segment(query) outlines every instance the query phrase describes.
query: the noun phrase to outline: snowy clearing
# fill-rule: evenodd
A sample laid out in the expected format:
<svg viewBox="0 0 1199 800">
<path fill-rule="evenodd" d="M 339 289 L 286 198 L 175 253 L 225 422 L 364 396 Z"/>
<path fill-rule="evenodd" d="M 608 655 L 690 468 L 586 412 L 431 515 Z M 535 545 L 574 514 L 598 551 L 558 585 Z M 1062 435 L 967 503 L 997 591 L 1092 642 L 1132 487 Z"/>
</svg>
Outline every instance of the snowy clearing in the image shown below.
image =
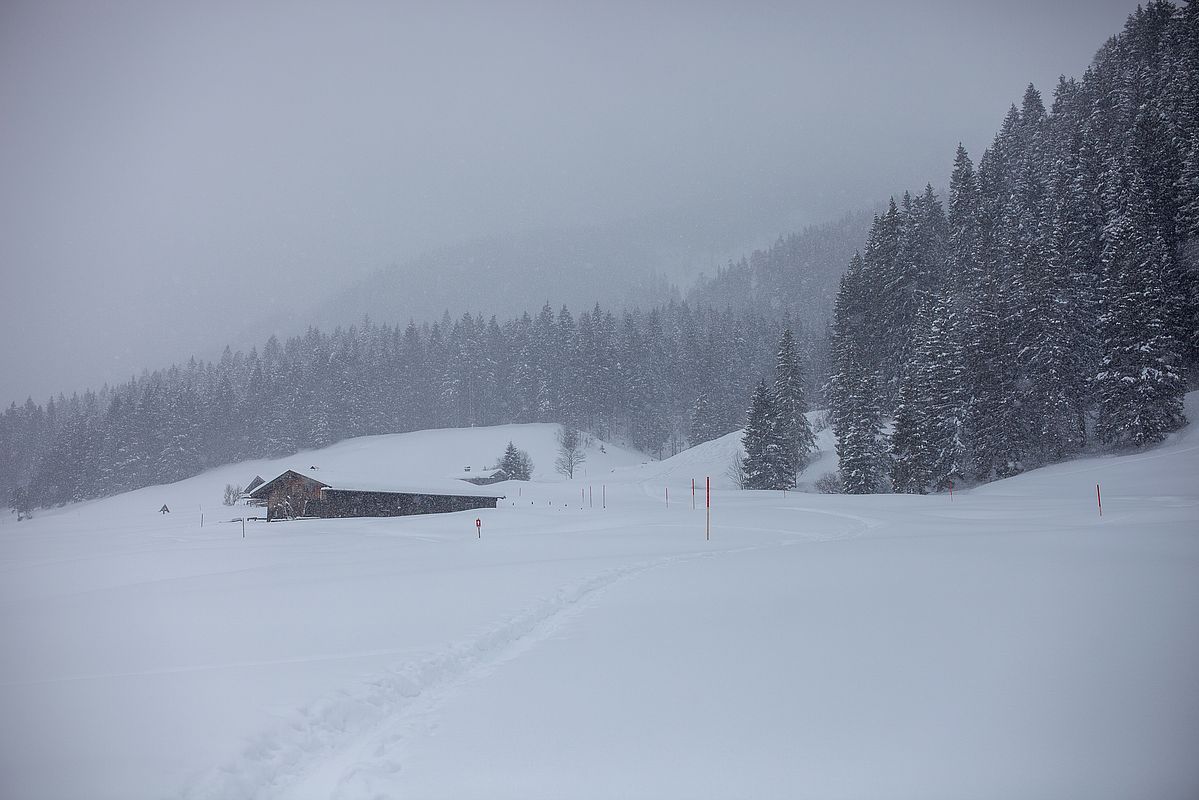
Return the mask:
<svg viewBox="0 0 1199 800">
<path fill-rule="evenodd" d="M 177 484 L 44 512 L 31 522 L 0 521 L 0 796 L 18 798 L 572 798 L 651 797 L 1192 798 L 1199 794 L 1199 434 L 1192 425 L 1152 452 L 1074 461 L 956 495 L 858 497 L 735 491 L 726 473 L 737 438 L 728 436 L 659 463 L 610 444 L 591 443 L 584 474 L 569 482 L 552 473 L 555 426 L 529 425 L 370 437 L 280 461 L 228 466 Z M 437 480 L 494 461 L 510 439 L 533 455 L 534 482 L 496 484 L 509 495 L 495 510 L 419 517 L 246 524 L 224 522 L 247 511 L 219 506 L 222 488 L 302 462 Z M 706 542 L 702 482 L 713 477 L 712 538 Z M 806 481 L 834 467 L 826 431 L 824 459 Z M 1104 516 L 1096 512 L 1095 483 L 1103 485 Z M 690 479 L 701 485 L 693 510 Z M 1199 419 L 1194 393 L 1187 414 Z"/>
</svg>

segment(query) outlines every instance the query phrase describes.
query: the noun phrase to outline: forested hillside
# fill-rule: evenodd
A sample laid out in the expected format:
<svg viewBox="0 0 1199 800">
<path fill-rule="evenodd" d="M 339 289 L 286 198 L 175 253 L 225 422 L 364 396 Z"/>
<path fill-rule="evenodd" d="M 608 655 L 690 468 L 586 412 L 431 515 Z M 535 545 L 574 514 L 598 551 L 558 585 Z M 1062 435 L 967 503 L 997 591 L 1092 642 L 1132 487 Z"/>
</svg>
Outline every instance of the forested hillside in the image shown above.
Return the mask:
<svg viewBox="0 0 1199 800">
<path fill-rule="evenodd" d="M 1183 425 L 1182 397 L 1199 357 L 1199 4 L 1151 2 L 1130 17 L 1123 32 L 1105 44 L 1081 80 L 1061 79 L 1049 110 L 1031 84 L 975 167 L 964 148 L 957 151 L 946 210 L 931 188 L 896 203 L 874 221 L 864 252 L 852 260 L 837 297 L 829 401 L 847 490 L 923 492 L 962 482 L 1008 476 L 1092 447 L 1118 448 L 1151 444 Z M 894 417 L 894 433 L 882 436 L 883 417 Z"/>
<path fill-rule="evenodd" d="M 614 314 L 595 307 L 576 316 L 564 307 L 501 322 L 467 314 L 431 325 L 399 327 L 369 323 L 325 334 L 315 329 L 281 343 L 275 339 L 247 355 L 229 351 L 216 363 L 193 363 L 151 373 L 117 387 L 40 405 L 13 406 L 0 417 L 0 452 L 4 453 L 2 478 L 9 486 L 28 484 L 27 505 L 51 505 L 182 479 L 209 467 L 242 459 L 278 456 L 356 436 L 432 428 L 523 422 L 562 422 L 608 437 L 617 436 L 650 453 L 670 455 L 692 438 L 693 410 L 700 395 L 705 396 L 699 428 L 712 438 L 740 427 L 750 387 L 770 368 L 779 327 L 774 319 L 671 304 L 659 310 Z"/>
<path fill-rule="evenodd" d="M 22 506 L 51 505 L 182 478 L 232 460 L 281 455 L 354 436 L 441 427 L 558 420 L 605 437 L 617 436 L 650 453 L 667 454 L 741 427 L 754 383 L 771 370 L 776 342 L 785 325 L 796 331 L 796 346 L 807 367 L 806 397 L 817 398 L 828 373 L 826 329 L 837 279 L 868 228 L 868 215 L 860 214 L 790 235 L 696 284 L 686 303 L 668 302 L 648 310 L 607 311 L 597 305 L 576 317 L 564 306 L 507 318 L 445 314 L 434 324 L 378 325 L 370 322 L 326 332 L 316 327 L 281 343 L 276 336 L 248 354 L 228 350 L 215 364 L 199 361 L 151 372 L 120 386 L 11 407 L 0 415 L 0 486 L 10 488 Z M 427 307 L 449 286 L 492 281 L 516 268 L 516 262 L 547 242 L 535 237 L 523 246 L 491 251 L 481 243 L 431 257 L 461 264 L 443 275 L 433 294 L 408 293 L 406 309 L 419 300 Z M 344 305 L 369 297 L 359 306 L 387 313 L 389 298 L 405 295 L 402 269 L 352 289 L 336 303 Z M 539 248 L 530 268 L 544 286 L 555 285 L 553 264 L 569 272 L 579 253 Z M 631 307 L 671 294 L 664 281 L 653 277 L 621 287 Z M 498 252 L 504 265 L 487 272 Z"/>
<path fill-rule="evenodd" d="M 807 227 L 801 232 L 779 237 L 773 245 L 718 269 L 713 276 L 701 276 L 686 298 L 695 305 L 746 310 L 792 317 L 823 325 L 829 322 L 840 279 L 853 253 L 861 248 L 871 224 L 871 214 L 858 211 L 833 222 Z"/>
</svg>

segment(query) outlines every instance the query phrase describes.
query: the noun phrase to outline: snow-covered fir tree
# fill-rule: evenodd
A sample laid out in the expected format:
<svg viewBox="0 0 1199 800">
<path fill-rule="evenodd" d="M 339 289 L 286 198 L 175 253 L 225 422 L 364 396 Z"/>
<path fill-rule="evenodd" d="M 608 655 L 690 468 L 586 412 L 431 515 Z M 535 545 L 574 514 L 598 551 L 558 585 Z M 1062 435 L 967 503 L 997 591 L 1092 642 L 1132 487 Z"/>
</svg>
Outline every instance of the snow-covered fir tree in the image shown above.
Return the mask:
<svg viewBox="0 0 1199 800">
<path fill-rule="evenodd" d="M 527 452 L 516 447 L 513 442 L 509 441 L 498 463 L 498 468 L 504 471 L 508 479 L 529 481 L 534 467 L 531 457 Z"/>
<path fill-rule="evenodd" d="M 890 465 L 892 490 L 896 492 L 919 493 L 946 488 L 960 480 L 963 472 L 963 448 L 961 435 L 965 404 L 962 383 L 962 365 L 961 352 L 954 335 L 956 329 L 951 303 L 942 291 L 923 296 L 919 313 L 913 355 L 900 389 L 891 439 Z"/>
<path fill-rule="evenodd" d="M 966 471 L 964 429 L 967 402 L 964 359 L 960 341 L 960 327 L 954 305 L 947 291 L 935 291 L 925 298 L 914 354 L 917 383 L 921 393 L 924 434 L 927 440 L 926 458 L 927 462 L 928 490 L 939 491 L 961 483 Z"/>
<path fill-rule="evenodd" d="M 866 369 L 851 351 L 841 363 L 838 380 L 843 386 L 842 406 L 833 413 L 833 424 L 837 437 L 836 447 L 844 492 L 852 494 L 872 493 L 879 490 L 885 465 L 885 447 L 882 437 L 882 419 L 879 398 L 879 377 L 876 372 Z"/>
<path fill-rule="evenodd" d="M 1141 446 L 1156 443 L 1185 423 L 1181 405 L 1185 385 L 1181 373 L 1180 345 L 1171 334 L 1162 277 L 1168 259 L 1166 242 L 1147 219 L 1149 198 L 1143 180 L 1134 171 L 1120 210 L 1105 229 L 1105 277 L 1101 295 L 1106 300 L 1101 322 L 1103 355 L 1095 381 L 1098 406 L 1096 433 L 1101 442 L 1114 446 Z"/>
<path fill-rule="evenodd" d="M 780 425 L 780 417 L 767 384 L 762 380 L 754 390 L 742 442 L 744 454 L 742 465 L 745 489 L 785 489 L 794 486 L 794 475 L 787 453 L 788 445 Z"/>
<path fill-rule="evenodd" d="M 815 438 L 806 416 L 808 409 L 805 386 L 805 379 L 791 328 L 785 328 L 780 339 L 776 356 L 775 380 L 771 390 L 771 400 L 777 419 L 777 426 L 783 442 L 784 467 L 794 478 L 808 465 L 816 449 Z"/>
</svg>

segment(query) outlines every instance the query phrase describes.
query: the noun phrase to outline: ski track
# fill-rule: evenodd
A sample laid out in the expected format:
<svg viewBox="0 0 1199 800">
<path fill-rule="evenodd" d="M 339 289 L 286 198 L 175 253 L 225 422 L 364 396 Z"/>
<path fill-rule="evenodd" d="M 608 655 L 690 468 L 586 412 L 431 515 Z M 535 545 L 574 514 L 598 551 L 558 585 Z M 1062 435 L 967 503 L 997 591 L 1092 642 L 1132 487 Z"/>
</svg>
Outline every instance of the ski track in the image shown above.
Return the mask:
<svg viewBox="0 0 1199 800">
<path fill-rule="evenodd" d="M 501 622 L 474 639 L 459 642 L 440 652 L 390 668 L 351 690 L 338 691 L 296 711 L 280 725 L 253 738 L 235 761 L 205 773 L 182 790 L 181 800 L 239 799 L 373 798 L 389 796 L 388 788 L 401 769 L 405 742 L 435 727 L 434 714 L 438 706 L 458 688 L 476 681 L 552 637 L 592 605 L 609 588 L 650 571 L 700 559 L 792 545 L 859 537 L 863 531 L 881 524 L 883 520 L 829 511 L 796 508 L 791 510 L 845 519 L 851 523 L 850 529 L 826 535 L 813 535 L 782 528 L 734 528 L 741 530 L 785 535 L 783 539 L 763 544 L 679 554 L 631 563 L 610 569 L 558 589 L 553 595 Z"/>
</svg>

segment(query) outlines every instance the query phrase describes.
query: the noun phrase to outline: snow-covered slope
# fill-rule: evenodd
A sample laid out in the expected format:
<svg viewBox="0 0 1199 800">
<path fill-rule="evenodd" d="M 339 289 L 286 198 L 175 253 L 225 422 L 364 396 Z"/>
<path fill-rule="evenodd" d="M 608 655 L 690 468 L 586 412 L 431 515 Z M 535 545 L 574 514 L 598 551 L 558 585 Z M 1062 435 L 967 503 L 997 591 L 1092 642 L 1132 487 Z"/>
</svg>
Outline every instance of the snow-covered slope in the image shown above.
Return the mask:
<svg viewBox="0 0 1199 800">
<path fill-rule="evenodd" d="M 652 461 L 618 471 L 619 480 L 625 481 L 689 487 L 691 478 L 704 479 L 710 477 L 712 488 L 731 489 L 738 487 L 732 473 L 733 461 L 744 456 L 742 444 L 743 431 L 739 430 L 716 439 L 685 450 L 674 456 L 658 461 Z M 816 434 L 817 451 L 813 460 L 799 477 L 797 489 L 801 491 L 814 491 L 813 485 L 823 474 L 837 471 L 835 440 L 831 428 L 826 427 Z M 823 412 L 809 412 L 809 424 L 814 425 Z"/>
<path fill-rule="evenodd" d="M 451 488 L 460 482 L 464 493 L 471 485 L 457 480 L 468 465 L 476 471 L 497 463 L 509 441 L 530 454 L 534 464 L 532 479 L 540 483 L 557 483 L 566 479 L 555 470 L 557 424 L 517 424 L 476 428 L 432 430 L 350 439 L 318 451 L 305 451 L 279 459 L 249 461 L 216 468 L 198 476 L 169 485 L 149 487 L 115 497 L 40 511 L 37 518 L 67 517 L 82 520 L 100 517 L 124 517 L 136 526 L 147 512 L 157 512 L 164 503 L 175 513 L 197 523 L 202 512 L 207 520 L 224 519 L 256 513 L 243 507 L 231 509 L 221 506 L 225 485 L 246 486 L 257 475 L 268 481 L 287 469 L 307 470 L 311 465 L 335 475 L 375 476 L 390 483 L 435 484 L 438 489 Z M 608 472 L 616 468 L 639 464 L 650 458 L 642 453 L 609 443 L 589 439 L 579 477 Z M 12 520 L 0 517 L 0 526 Z"/>
<path fill-rule="evenodd" d="M 495 460 L 509 439 L 533 454 L 538 481 L 505 483 L 507 498 L 497 510 L 422 517 L 248 524 L 213 522 L 241 512 L 217 505 L 223 488 L 298 460 L 238 465 L 175 484 L 44 513 L 29 523 L 0 523 L 0 796 L 27 798 L 453 798 L 668 797 L 1179 798 L 1199 796 L 1199 629 L 1199 434 L 1190 428 L 1148 453 L 1075 461 L 955 495 L 858 497 L 731 490 L 726 474 L 736 435 L 657 463 L 608 444 L 589 447 L 585 473 L 570 482 L 552 473 L 554 426 L 510 426 L 357 440 L 297 459 L 442 477 Z M 711 515 L 690 506 L 690 479 L 715 482 Z M 1095 507 L 1095 483 L 1103 485 L 1104 516 Z"/>
</svg>

